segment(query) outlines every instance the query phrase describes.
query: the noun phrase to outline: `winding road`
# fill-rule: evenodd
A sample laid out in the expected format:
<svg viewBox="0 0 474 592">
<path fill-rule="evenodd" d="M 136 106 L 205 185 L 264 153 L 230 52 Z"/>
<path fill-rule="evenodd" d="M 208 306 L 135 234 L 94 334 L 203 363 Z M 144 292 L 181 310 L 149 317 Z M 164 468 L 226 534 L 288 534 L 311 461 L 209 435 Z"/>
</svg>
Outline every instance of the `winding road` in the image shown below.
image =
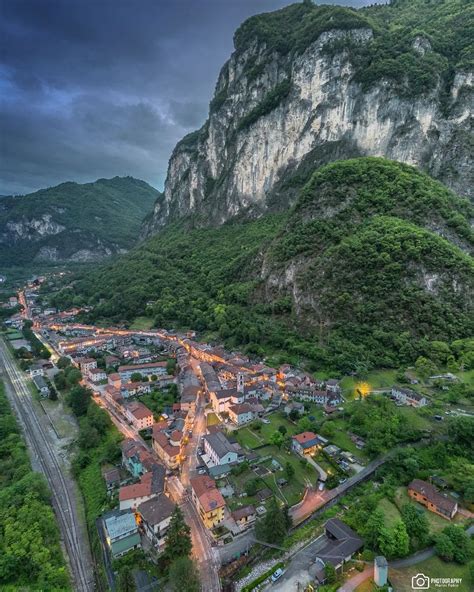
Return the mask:
<svg viewBox="0 0 474 592">
<path fill-rule="evenodd" d="M 4 342 L 0 338 L 0 366 L 5 384 L 7 395 L 23 428 L 26 441 L 34 457 L 46 478 L 52 494 L 52 503 L 59 525 L 75 590 L 81 592 L 86 592 L 94 590 L 93 565 L 87 535 L 82 527 L 78 517 L 78 512 L 74 495 L 75 488 L 74 483 L 67 470 L 63 465 L 59 453 L 51 442 L 51 437 L 38 418 L 27 383 L 23 374 L 17 367 Z"/>
</svg>

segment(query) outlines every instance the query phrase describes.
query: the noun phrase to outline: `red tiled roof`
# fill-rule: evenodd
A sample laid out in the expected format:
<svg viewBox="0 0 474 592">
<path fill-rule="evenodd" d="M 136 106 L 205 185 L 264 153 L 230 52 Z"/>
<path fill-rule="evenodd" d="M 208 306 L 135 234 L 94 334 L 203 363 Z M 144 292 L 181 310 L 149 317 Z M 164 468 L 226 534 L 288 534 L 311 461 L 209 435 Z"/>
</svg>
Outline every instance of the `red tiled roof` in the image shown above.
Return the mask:
<svg viewBox="0 0 474 592">
<path fill-rule="evenodd" d="M 200 503 L 205 512 L 209 512 L 221 507 L 225 506 L 225 501 L 222 495 L 217 489 L 214 481 L 208 475 L 202 475 L 194 478 L 190 480 L 191 486 L 199 500 Z"/>
<path fill-rule="evenodd" d="M 310 440 L 314 439 L 316 438 L 316 434 L 307 431 L 293 436 L 293 440 L 294 438 L 298 443 L 303 444 Z"/>
<path fill-rule="evenodd" d="M 128 404 L 128 409 L 136 419 L 144 419 L 148 417 L 153 416 L 153 414 L 143 403 L 134 401 Z"/>
<path fill-rule="evenodd" d="M 452 514 L 456 506 L 456 502 L 440 493 L 432 484 L 419 479 L 414 479 L 408 486 L 408 490 L 412 490 L 425 497 L 436 506 Z"/>
</svg>

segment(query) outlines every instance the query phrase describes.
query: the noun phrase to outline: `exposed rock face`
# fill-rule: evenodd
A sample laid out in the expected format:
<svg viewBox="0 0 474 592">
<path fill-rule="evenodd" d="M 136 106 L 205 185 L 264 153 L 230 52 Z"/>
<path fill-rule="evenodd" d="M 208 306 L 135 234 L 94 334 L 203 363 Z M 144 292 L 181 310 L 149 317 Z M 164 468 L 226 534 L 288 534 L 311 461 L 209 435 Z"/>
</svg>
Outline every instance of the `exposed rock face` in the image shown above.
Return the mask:
<svg viewBox="0 0 474 592">
<path fill-rule="evenodd" d="M 300 175 L 311 165 L 311 170 L 329 161 L 364 155 L 382 156 L 419 167 L 444 183 L 460 195 L 472 196 L 472 152 L 468 140 L 472 127 L 473 73 L 456 72 L 446 96 L 440 84 L 434 90 L 417 97 L 402 97 L 384 78 L 365 90 L 355 77 L 356 70 L 348 49 L 328 50 L 345 40 L 353 44 L 368 44 L 374 35 L 369 27 L 345 31 L 335 30 L 325 32 L 301 54 L 293 58 L 268 51 L 264 43 L 255 42 L 244 51 L 236 51 L 221 71 L 207 121 L 201 130 L 184 138 L 176 147 L 170 159 L 164 199 L 156 204 L 153 217 L 147 221 L 146 234 L 153 234 L 170 221 L 193 214 L 193 223 L 199 225 L 220 224 L 237 215 L 257 215 L 269 209 L 288 208 L 296 194 L 288 181 L 292 174 Z M 264 104 L 272 90 L 281 88 L 289 80 L 289 89 L 272 108 L 255 117 L 255 108 Z M 422 55 L 431 50 L 429 42 L 422 37 L 415 37 L 412 50 Z"/>
</svg>

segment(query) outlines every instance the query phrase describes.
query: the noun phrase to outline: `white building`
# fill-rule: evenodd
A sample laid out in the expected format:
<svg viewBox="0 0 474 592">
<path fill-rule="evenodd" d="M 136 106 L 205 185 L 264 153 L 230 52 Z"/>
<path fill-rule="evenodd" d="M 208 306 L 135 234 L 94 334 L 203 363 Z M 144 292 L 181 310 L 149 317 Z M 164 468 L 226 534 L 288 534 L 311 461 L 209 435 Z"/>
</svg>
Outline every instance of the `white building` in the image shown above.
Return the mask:
<svg viewBox="0 0 474 592">
<path fill-rule="evenodd" d="M 221 432 L 217 432 L 215 433 L 204 436 L 203 440 L 205 455 L 206 453 L 215 465 L 222 465 L 237 462 L 238 455 L 233 446 Z"/>
</svg>

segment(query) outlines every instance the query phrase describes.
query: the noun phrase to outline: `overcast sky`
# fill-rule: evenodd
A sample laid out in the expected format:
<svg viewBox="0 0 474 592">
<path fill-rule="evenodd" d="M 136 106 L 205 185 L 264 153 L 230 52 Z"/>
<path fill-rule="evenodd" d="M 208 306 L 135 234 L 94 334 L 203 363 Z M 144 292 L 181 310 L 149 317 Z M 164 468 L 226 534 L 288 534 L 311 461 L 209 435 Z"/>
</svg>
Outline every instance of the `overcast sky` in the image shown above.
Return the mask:
<svg viewBox="0 0 474 592">
<path fill-rule="evenodd" d="M 233 49 L 232 38 L 234 30 L 248 16 L 278 8 L 290 2 L 283 0 L 0 0 L 0 194 L 25 193 L 70 180 L 85 182 L 104 177 L 131 175 L 145 180 L 157 188 L 162 188 L 171 151 L 178 140 L 185 134 L 201 126 L 205 119 L 219 70 Z M 369 4 L 368 0 L 324 0 L 325 4 L 336 3 L 357 6 Z"/>
</svg>

